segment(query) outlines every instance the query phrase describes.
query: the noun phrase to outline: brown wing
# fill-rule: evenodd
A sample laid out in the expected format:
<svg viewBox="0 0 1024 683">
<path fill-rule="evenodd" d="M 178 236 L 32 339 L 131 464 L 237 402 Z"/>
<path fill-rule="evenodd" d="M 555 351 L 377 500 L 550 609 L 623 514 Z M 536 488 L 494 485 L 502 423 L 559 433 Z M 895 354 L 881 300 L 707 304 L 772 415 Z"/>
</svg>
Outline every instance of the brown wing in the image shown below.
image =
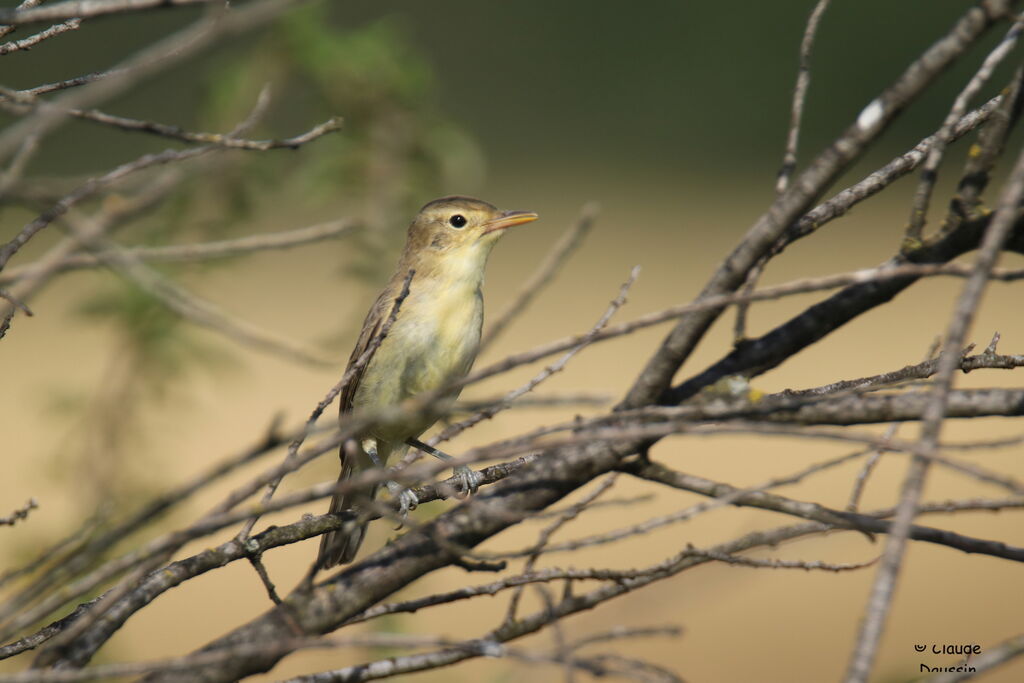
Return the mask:
<svg viewBox="0 0 1024 683">
<path fill-rule="evenodd" d="M 391 293 L 391 288 L 387 287 L 380 295 L 368 313 L 354 348 L 347 363 L 346 374 L 369 347 L 371 342 L 377 335 L 380 329 L 390 312 L 390 307 L 393 303 L 394 297 Z M 372 356 L 356 373 L 346 387 L 344 387 L 339 397 L 341 414 L 351 412 L 354 398 L 372 358 Z"/>
<path fill-rule="evenodd" d="M 365 522 L 350 529 L 340 529 L 326 533 L 321 539 L 317 562 L 319 569 L 327 569 L 336 565 L 349 562 L 356 556 L 367 526 Z M 346 374 L 368 348 L 390 313 L 390 304 L 394 299 L 389 286 L 381 294 L 368 313 L 346 368 Z M 341 415 L 351 412 L 354 398 L 370 361 L 371 356 L 343 389 L 339 397 Z M 337 513 L 352 508 L 355 500 L 367 496 L 365 492 L 350 492 L 346 495 L 336 494 L 332 497 L 329 513 Z M 359 467 L 359 463 L 346 455 L 345 444 L 338 449 L 341 467 L 339 482 L 347 480 Z M 368 495 L 372 499 L 375 489 Z M 361 450 L 361 444 L 355 446 Z"/>
</svg>

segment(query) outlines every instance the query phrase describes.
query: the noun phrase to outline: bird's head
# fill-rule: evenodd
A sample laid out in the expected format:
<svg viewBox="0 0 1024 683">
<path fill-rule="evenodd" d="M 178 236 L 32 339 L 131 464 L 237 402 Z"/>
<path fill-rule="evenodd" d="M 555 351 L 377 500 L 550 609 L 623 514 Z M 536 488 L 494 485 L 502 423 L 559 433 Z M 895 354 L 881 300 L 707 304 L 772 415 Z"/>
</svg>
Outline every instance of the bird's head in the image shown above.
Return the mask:
<svg viewBox="0 0 1024 683">
<path fill-rule="evenodd" d="M 410 226 L 405 257 L 414 257 L 421 267 L 435 264 L 439 267 L 452 268 L 482 268 L 491 249 L 507 228 L 534 221 L 538 218 L 536 213 L 525 211 L 503 211 L 484 201 L 463 196 L 450 196 L 434 200 L 423 206 Z"/>
</svg>

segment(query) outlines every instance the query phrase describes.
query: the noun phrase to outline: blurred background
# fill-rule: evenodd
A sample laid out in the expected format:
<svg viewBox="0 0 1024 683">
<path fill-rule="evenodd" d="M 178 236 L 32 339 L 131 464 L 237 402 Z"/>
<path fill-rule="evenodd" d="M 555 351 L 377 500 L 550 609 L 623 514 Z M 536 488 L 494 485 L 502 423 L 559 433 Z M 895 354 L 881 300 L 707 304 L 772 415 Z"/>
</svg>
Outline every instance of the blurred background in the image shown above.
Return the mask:
<svg viewBox="0 0 1024 683">
<path fill-rule="evenodd" d="M 289 425 L 300 423 L 339 377 L 368 305 L 393 268 L 409 220 L 422 203 L 447 193 L 471 194 L 505 208 L 537 210 L 543 220 L 508 234 L 492 256 L 484 294 L 493 320 L 589 200 L 602 207 L 594 230 L 554 283 L 477 364 L 590 328 L 635 264 L 643 268 L 618 321 L 689 300 L 771 200 L 786 133 L 799 44 L 813 2 L 732 5 L 654 0 L 633 7 L 579 1 L 503 3 L 404 1 L 305 4 L 266 29 L 230 40 L 100 105 L 104 111 L 209 131 L 227 131 L 246 116 L 264 83 L 272 86 L 273 104 L 252 137 L 287 137 L 335 114 L 344 117 L 344 129 L 295 151 L 229 152 L 201 167 L 161 209 L 128 226 L 117 238 L 128 244 L 180 243 L 291 229 L 341 217 L 357 218 L 365 228 L 332 242 L 208 263 L 161 266 L 161 271 L 240 318 L 322 350 L 338 362 L 314 367 L 246 348 L 186 323 L 112 274 L 98 270 L 65 274 L 30 302 L 37 316 L 17 319 L 0 347 L 6 474 L 0 478 L 0 515 L 34 495 L 41 505 L 26 522 L 0 532 L 0 571 L 17 565 L 94 514 L 114 518 L 258 439 L 279 412 Z M 742 568 L 712 563 L 565 622 L 573 639 L 616 626 L 682 625 L 681 638 L 618 643 L 618 651 L 657 662 L 691 681 L 835 681 L 845 668 L 874 569 L 836 574 Z M 949 667 L 957 658 L 915 654 L 914 643 L 978 643 L 984 648 L 1019 632 L 1024 605 L 1018 566 L 917 543 L 910 548 L 876 669 L 878 681 L 913 681 L 921 664 Z M 964 10 L 964 2 L 862 0 L 829 7 L 818 34 L 801 143 L 801 162 L 813 157 Z M 927 280 L 754 382 L 763 391 L 810 387 L 916 364 L 945 329 L 960 281 Z M 121 629 L 97 661 L 137 660 L 185 653 L 270 607 L 252 568 L 237 562 L 165 594 Z M 81 29 L 0 61 L 0 84 L 21 89 L 106 68 L 201 16 L 184 8 L 88 21 Z M 763 284 L 872 266 L 897 250 L 909 212 L 914 175 L 770 262 Z M 746 487 L 851 450 L 832 443 L 721 436 L 664 439 L 652 454 L 680 470 Z M 75 121 L 49 136 L 24 175 L 55 197 L 97 172 L 175 143 Z M 793 521 L 767 512 L 725 509 L 623 543 L 544 559 L 541 565 L 643 567 L 692 544 L 701 547 Z M 544 395 L 585 392 L 615 403 L 668 330 L 665 326 L 589 348 L 537 393 Z M 1002 34 L 996 28 L 902 116 L 835 189 L 840 189 L 917 143 L 940 125 L 955 94 Z M 380 630 L 464 637 L 492 628 L 505 612 L 505 598 L 478 601 L 373 623 Z M 698 497 L 621 479 L 616 495 L 655 494 L 643 505 L 592 512 L 562 533 L 562 538 L 616 528 L 691 505 Z M 998 329 L 1003 353 L 1021 353 L 1024 343 L 1019 287 L 993 284 L 970 339 L 983 347 Z M 453 453 L 600 407 L 511 410 L 448 444 Z M 846 562 L 870 560 L 883 546 L 853 533 L 797 542 L 756 556 Z M 964 533 L 1024 545 L 1019 517 L 1012 512 L 925 520 Z M 860 463 L 850 463 L 779 493 L 843 507 Z M 488 659 L 410 678 L 425 681 L 516 681 L 530 665 Z M 290 655 L 264 681 L 353 664 L 384 652 L 343 650 Z M 315 540 L 277 550 L 264 558 L 279 589 L 290 590 L 315 556 Z M 868 483 L 864 509 L 893 504 L 906 461 L 891 454 Z M 809 295 L 753 306 L 747 332 L 755 337 L 822 297 Z M 935 470 L 926 491 L 928 501 L 1000 495 L 998 490 Z M 733 314 L 724 315 L 680 374 L 694 374 L 729 351 Z M 405 598 L 492 579 L 455 569 L 434 573 L 398 597 Z M 948 425 L 951 441 L 1016 434 L 1013 421 L 994 419 Z M 257 470 L 247 470 L 173 514 L 165 525 L 185 524 Z M 538 372 L 539 364 L 470 388 L 463 398 L 482 399 L 508 391 Z M 964 456 L 1006 473 L 1024 477 L 1020 446 Z M 933 206 L 933 225 L 941 216 L 967 146 L 952 147 Z M 6 241 L 36 214 L 31 206 L 7 204 L 0 216 L 0 236 Z M 290 491 L 337 475 L 333 455 L 286 481 Z M 55 225 L 32 241 L 10 265 L 29 264 L 62 236 Z M 531 544 L 539 525 L 516 526 L 486 546 L 494 550 Z M 988 370 L 957 379 L 961 386 L 1021 385 L 1007 373 Z M 396 532 L 378 523 L 362 552 L 371 552 Z M 1024 665 L 1017 663 L 983 680 L 1024 679 Z M 986 97 L 1003 87 L 1012 65 L 996 73 Z M 522 645 L 550 649 L 551 634 L 540 634 Z M 525 673 L 552 680 L 559 672 L 546 667 Z M 264 519 L 264 523 L 294 521 L 297 511 Z M 415 513 L 429 517 L 443 508 L 433 503 Z M 208 547 L 234 530 L 185 549 Z M 26 666 L 0 662 L 0 672 Z"/>
</svg>

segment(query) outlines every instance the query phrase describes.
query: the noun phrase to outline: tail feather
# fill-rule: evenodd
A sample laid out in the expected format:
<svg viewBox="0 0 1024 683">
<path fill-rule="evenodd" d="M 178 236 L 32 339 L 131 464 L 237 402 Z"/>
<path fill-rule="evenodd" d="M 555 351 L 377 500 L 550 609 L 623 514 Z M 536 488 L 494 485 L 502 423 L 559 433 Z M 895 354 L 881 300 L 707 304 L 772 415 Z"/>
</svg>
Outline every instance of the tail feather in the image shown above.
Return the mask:
<svg viewBox="0 0 1024 683">
<path fill-rule="evenodd" d="M 317 561 L 317 566 L 321 569 L 327 569 L 337 565 L 351 562 L 356 555 L 364 537 L 368 522 L 363 522 L 358 524 L 350 523 L 342 528 L 322 534 Z M 335 494 L 331 501 L 329 513 L 337 513 L 354 508 L 357 501 L 366 499 L 366 492 L 352 492 Z M 352 462 L 353 458 L 346 458 L 343 452 L 341 456 L 342 466 L 338 481 L 342 482 L 351 477 L 355 468 Z M 376 489 L 371 493 L 371 497 L 375 494 Z"/>
</svg>

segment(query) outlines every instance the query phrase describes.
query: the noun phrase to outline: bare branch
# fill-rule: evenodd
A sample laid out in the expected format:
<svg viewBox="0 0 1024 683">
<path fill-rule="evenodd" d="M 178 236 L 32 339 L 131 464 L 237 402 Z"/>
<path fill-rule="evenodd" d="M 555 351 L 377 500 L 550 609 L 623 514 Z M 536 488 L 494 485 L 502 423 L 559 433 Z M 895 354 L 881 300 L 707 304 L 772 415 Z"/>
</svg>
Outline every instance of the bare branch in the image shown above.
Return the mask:
<svg viewBox="0 0 1024 683">
<path fill-rule="evenodd" d="M 326 515 L 307 517 L 290 525 L 273 526 L 254 536 L 242 540 L 236 537 L 218 546 L 151 572 L 129 590 L 111 599 L 114 589 L 80 607 L 71 615 L 22 640 L 0 648 L 0 659 L 34 648 L 76 623 L 101 599 L 110 602 L 101 622 L 64 646 L 61 653 L 63 661 L 84 664 L 128 618 L 168 590 L 190 579 L 238 560 L 260 555 L 273 548 L 302 541 L 342 527 L 350 518 L 344 515 Z M 143 555 L 136 554 L 103 571 L 98 582 L 95 577 L 65 589 L 65 601 L 84 594 L 126 567 L 138 562 Z M 265 506 L 264 512 L 284 509 L 316 499 L 332 495 L 337 486 L 332 482 Z M 482 486 L 495 483 L 522 469 L 530 459 L 522 459 L 485 468 L 476 473 Z M 444 499 L 459 481 L 454 477 L 444 482 L 415 488 L 414 492 L 423 503 Z M 245 520 L 249 512 L 224 515 L 193 529 L 200 535 Z M 20 628 L 37 620 L 60 605 L 45 604 L 20 618 L 15 627 Z M 169 536 L 149 544 L 151 548 L 166 549 L 171 539 L 180 545 L 180 538 L 174 539 Z"/>
<path fill-rule="evenodd" d="M 39 507 L 38 502 L 35 498 L 30 498 L 22 507 L 15 510 L 9 515 L 4 517 L 0 517 L 0 526 L 13 526 L 18 522 L 27 518 L 31 511 Z"/>
<path fill-rule="evenodd" d="M 50 563 L 49 569 L 6 603 L 0 613 L 0 619 L 5 619 L 16 613 L 34 599 L 63 582 L 68 582 L 98 557 L 133 533 L 137 532 L 147 524 L 159 519 L 178 504 L 242 467 L 269 453 L 287 441 L 288 436 L 279 432 L 279 421 L 275 418 L 268 427 L 266 434 L 255 443 L 151 501 L 126 519 L 105 530 L 97 536 L 84 529 L 80 529 L 66 541 L 62 541 L 29 564 L 29 568 Z M 13 572 L 4 576 L 0 583 L 20 573 Z"/>
<path fill-rule="evenodd" d="M 842 528 L 863 532 L 891 534 L 896 522 L 880 519 L 874 514 L 858 514 L 825 507 L 815 503 L 794 500 L 775 494 L 760 491 L 741 495 L 731 501 L 732 505 L 762 508 L 814 521 L 831 527 Z M 979 553 L 1012 560 L 1018 562 L 1024 562 L 1024 548 L 1011 546 L 1001 542 L 971 537 L 944 530 L 912 524 L 908 531 L 911 537 L 916 540 L 943 545 L 969 553 Z M 732 496 L 741 491 L 729 485 L 674 471 L 657 463 L 635 461 L 621 467 L 622 471 L 677 488 L 713 497 Z M 882 513 L 891 514 L 892 509 Z"/>
<path fill-rule="evenodd" d="M 334 117 L 301 134 L 289 138 L 264 140 L 243 139 L 232 134 L 197 132 L 187 131 L 179 127 L 151 121 L 112 115 L 94 109 L 88 110 L 61 107 L 22 93 L 0 87 L 0 104 L 7 110 L 21 115 L 51 112 L 101 124 L 128 131 L 147 133 L 188 143 L 210 145 L 232 149 L 267 151 L 274 149 L 296 149 L 317 138 L 340 129 L 342 124 L 341 118 Z"/>
<path fill-rule="evenodd" d="M 861 391 L 890 386 L 914 380 L 928 379 L 938 371 L 939 358 L 934 358 L 912 366 L 907 366 L 899 370 L 863 378 L 841 381 L 806 390 L 786 390 L 779 394 L 783 396 L 795 397 L 821 396 L 854 390 Z M 1024 366 L 1024 355 L 1006 355 L 996 354 L 993 350 L 987 349 L 984 353 L 971 356 L 961 354 L 955 369 L 961 370 L 964 374 L 979 369 L 1011 369 Z"/>
<path fill-rule="evenodd" d="M 18 10 L 25 10 L 36 6 L 42 2 L 42 0 L 23 0 L 17 7 Z M 4 37 L 14 31 L 18 27 L 10 25 L 0 25 L 0 37 Z"/>
<path fill-rule="evenodd" d="M 191 159 L 211 151 L 213 147 L 200 147 L 186 150 L 165 150 L 159 153 L 144 155 L 130 162 L 121 165 L 102 175 L 91 178 L 61 199 L 35 219 L 29 223 L 11 240 L 0 248 L 0 271 L 4 267 L 11 257 L 36 234 L 79 203 L 128 176 L 151 167 Z"/>
<path fill-rule="evenodd" d="M 851 285 L 821 302 L 814 305 L 759 338 L 748 341 L 696 376 L 672 388 L 665 398 L 665 403 L 678 404 L 697 393 L 701 389 L 727 376 L 739 374 L 748 377 L 759 375 L 777 366 L 807 346 L 821 339 L 865 312 L 888 301 L 915 282 L 917 277 L 911 275 L 904 278 L 898 277 Z M 900 267 L 909 259 L 916 264 L 943 263 L 975 247 L 992 215 L 982 215 L 960 223 L 956 228 L 908 255 L 896 255 L 880 267 L 884 271 L 891 267 Z M 1013 236 L 1014 241 L 1024 239 L 1024 229 L 1018 224 Z"/>
<path fill-rule="evenodd" d="M 998 353 L 998 333 L 979 355 L 963 344 L 986 282 L 1024 280 L 1024 269 L 995 269 L 999 251 L 1024 252 L 1024 152 L 1017 161 L 994 215 L 980 201 L 1021 108 L 1022 68 L 999 97 L 966 114 L 970 99 L 1024 27 L 1013 0 L 978 0 L 822 153 L 796 170 L 813 41 L 829 1 L 816 0 L 805 30 L 777 196 L 692 301 L 611 326 L 632 279 L 592 329 L 503 359 L 450 386 L 378 410 L 352 411 L 324 428 L 323 414 L 384 337 L 411 287 L 409 278 L 371 347 L 321 400 L 299 429 L 283 434 L 274 425 L 265 438 L 123 519 L 86 520 L 81 538 L 70 538 L 0 578 L 14 597 L 0 606 L 0 659 L 41 648 L 32 670 L 8 678 L 28 683 L 148 674 L 147 681 L 235 681 L 267 671 L 294 649 L 350 645 L 422 648 L 417 652 L 370 654 L 370 662 L 300 677 L 292 683 L 370 680 L 435 669 L 485 655 L 553 665 L 568 683 L 579 673 L 644 681 L 679 681 L 677 673 L 609 651 L 617 639 L 679 634 L 675 628 L 625 626 L 581 637 L 565 627 L 564 619 L 711 561 L 758 568 L 843 571 L 871 565 L 753 558 L 745 551 L 834 531 L 889 535 L 873 592 L 891 594 L 905 543 L 916 541 L 1023 563 L 1024 548 L 917 523 L 917 514 L 945 514 L 952 527 L 968 510 L 1024 511 L 1024 483 L 984 458 L 1024 442 L 1022 435 L 955 442 L 938 438 L 944 419 L 1024 415 L 1024 388 L 954 389 L 955 371 L 1024 368 L 1024 355 Z M 19 91 L 0 88 L 0 108 L 26 115 L 0 134 L 0 195 L 17 209 L 46 210 L 0 249 L 0 289 L 0 338 L 17 310 L 58 273 L 106 266 L 183 314 L 216 328 L 245 328 L 146 265 L 153 262 L 186 262 L 291 246 L 342 233 L 351 223 L 206 243 L 128 247 L 115 242 L 115 230 L 162 201 L 185 174 L 179 165 L 155 174 L 124 202 L 105 202 L 93 216 L 83 217 L 80 207 L 138 170 L 191 157 L 134 161 L 100 176 L 34 189 L 20 178 L 48 133 L 75 117 L 118 129 L 160 135 L 204 149 L 266 149 L 289 141 L 252 140 L 238 130 L 219 135 L 101 112 L 102 101 L 231 35 L 264 23 L 301 0 L 249 0 L 236 8 L 217 0 L 199 21 L 105 70 Z M 473 408 L 480 412 L 454 427 L 458 432 L 506 408 L 563 367 L 581 348 L 671 320 L 676 324 L 617 407 L 570 419 L 536 414 L 537 425 L 463 452 L 454 463 L 419 463 L 281 491 L 278 483 L 316 458 L 421 415 L 452 417 L 457 409 L 447 391 L 555 354 L 555 360 L 521 388 Z M 948 144 L 984 122 L 943 225 L 918 244 L 909 239 L 878 267 L 793 280 L 765 289 L 757 281 L 772 257 L 921 165 L 929 183 Z M 764 396 L 750 381 L 891 299 L 923 277 L 967 278 L 940 357 L 888 372 Z M 228 633 L 188 655 L 167 660 L 86 667 L 121 627 L 171 589 L 238 560 L 253 566 L 271 602 L 253 592 L 264 613 L 235 622 Z M 385 499 L 363 513 L 304 515 L 302 506 L 332 495 L 373 489 L 389 478 L 413 489 L 421 503 L 454 497 L 456 477 L 437 481 L 448 467 L 520 456 L 476 473 L 486 488 L 430 519 L 418 518 L 398 537 L 360 561 L 328 573 L 314 568 L 287 595 L 274 585 L 265 552 L 393 514 L 399 503 Z M 743 488 L 688 475 L 652 461 L 652 446 L 668 435 L 682 435 L 691 448 L 712 435 L 738 434 L 844 447 L 807 465 L 771 473 L 759 484 Z M 895 118 L 995 24 L 1017 22 L 960 95 L 936 133 L 865 179 L 814 207 Z M 757 532 L 703 549 L 677 543 L 649 566 L 637 568 L 539 567 L 541 557 L 640 536 L 730 505 L 800 518 L 797 526 Z M 405 613 L 500 593 L 511 601 L 503 622 L 463 640 L 383 634 L 366 639 L 324 640 L 318 636 L 387 614 Z M 912 462 L 902 496 L 886 509 L 862 512 L 822 504 L 847 502 L 780 496 L 771 489 L 849 466 L 854 507 L 872 465 L 852 481 L 860 463 L 883 455 Z M 641 499 L 600 499 L 623 471 L 645 480 L 645 490 L 678 497 L 670 488 L 702 495 L 695 503 L 582 534 L 556 536 L 572 520 L 601 506 L 631 504 Z M 587 206 L 485 336 L 487 345 L 549 284 L 589 228 L 592 216 Z M 736 345 L 727 356 L 675 387 L 673 377 L 722 311 L 738 305 Z M 742 338 L 747 303 L 840 288 L 758 339 Z M 197 516 L 163 530 L 152 524 L 167 511 L 238 467 L 272 451 L 276 459 L 261 463 Z M 1012 494 L 922 503 L 920 485 L 931 464 Z M 50 22 L 153 8 L 155 0 L 24 0 L 17 10 L 0 10 L 0 20 L 38 10 L 92 12 Z M 404 593 L 437 569 L 505 570 L 501 557 L 523 557 L 522 569 L 435 595 Z M 31 263 L 10 263 L 26 244 L 54 221 L 66 221 L 71 232 Z M 521 522 L 536 524 L 537 542 L 510 553 L 490 552 L 494 535 Z M 889 597 L 866 607 L 865 630 L 881 632 Z M 538 652 L 516 648 L 512 641 L 545 629 L 553 642 Z M 293 523 L 258 529 L 259 518 L 292 509 Z M 60 34 L 47 22 L 9 46 Z M 902 421 L 924 421 L 920 439 L 896 435 Z M 539 606 L 531 614 L 519 599 L 524 589 L 537 592 Z M 266 89 L 245 125 L 250 126 L 269 100 Z M 978 249 L 973 265 L 949 262 Z M 1008 640 L 1000 662 L 1021 650 Z M 568 391 L 549 402 L 559 404 L 580 397 Z M 181 556 L 189 542 L 202 551 Z M 890 429 L 855 428 L 886 422 Z M 852 669 L 866 661 L 855 653 Z"/>
<path fill-rule="evenodd" d="M 212 303 L 193 294 L 111 242 L 100 237 L 105 231 L 102 220 L 79 219 L 70 217 L 67 222 L 72 228 L 73 234 L 86 248 L 99 247 L 94 254 L 120 275 L 190 322 L 224 335 L 242 344 L 258 350 L 275 354 L 287 359 L 315 365 L 328 366 L 334 363 L 335 359 L 307 346 L 276 335 L 228 314 Z"/>
<path fill-rule="evenodd" d="M 75 18 L 84 19 L 116 13 L 132 12 L 161 7 L 214 3 L 217 0 L 63 0 L 63 1 L 39 7 L 21 5 L 17 9 L 6 8 L 0 9 L 0 23 L 12 26 L 51 21 L 60 21 Z"/>
<path fill-rule="evenodd" d="M 857 512 L 860 500 L 868 479 L 886 449 L 882 448 L 877 448 L 872 450 L 869 456 L 858 473 L 853 486 L 846 508 L 849 512 Z M 887 429 L 883 438 L 888 441 L 893 438 L 901 423 L 893 423 Z"/>
<path fill-rule="evenodd" d="M 109 70 L 94 72 L 56 82 L 44 84 L 35 87 L 17 91 L 20 96 L 37 96 L 84 85 L 129 71 L 127 67 L 116 67 Z"/>
<path fill-rule="evenodd" d="M 940 129 L 936 134 L 934 143 L 929 151 L 927 159 L 921 171 L 921 178 L 915 193 L 908 227 L 905 238 L 913 243 L 912 249 L 920 242 L 932 193 L 947 144 L 952 136 L 952 129 L 965 113 L 970 101 L 981 89 L 991 76 L 994 70 L 1013 49 L 1024 27 L 1024 21 L 1018 20 L 1012 26 L 1001 42 L 997 46 L 986 58 L 979 69 L 956 98 Z"/>
<path fill-rule="evenodd" d="M 791 175 L 796 168 L 798 143 L 803 110 L 810 81 L 810 60 L 814 42 L 820 21 L 831 0 L 819 0 L 809 16 L 800 48 L 798 73 L 792 101 L 790 126 L 782 165 L 778 174 L 775 190 L 780 195 L 787 189 Z"/>
<path fill-rule="evenodd" d="M 847 285 L 868 287 L 875 283 L 898 283 L 901 288 L 907 286 L 903 279 L 927 276 L 944 276 L 967 277 L 971 268 L 955 264 L 909 264 L 897 265 L 888 263 L 878 267 L 820 277 L 797 280 L 777 286 L 763 288 L 747 294 L 733 294 L 702 298 L 692 303 L 672 307 L 645 315 L 628 322 L 606 327 L 593 336 L 592 343 L 612 339 L 692 313 L 720 309 L 744 301 L 756 301 L 771 300 L 801 293 L 824 290 Z M 469 374 L 460 384 L 468 385 L 517 367 L 577 346 L 586 335 L 578 334 L 545 344 L 528 351 L 511 355 L 500 361 Z M 1024 279 L 1024 269 L 996 269 L 991 279 L 1009 281 Z M 672 397 L 678 396 L 680 401 L 696 392 L 689 382 L 673 389 Z M 713 371 L 716 379 L 732 374 L 738 374 L 739 370 L 727 372 L 715 365 L 709 373 Z M 705 386 L 702 374 L 693 384 L 700 380 L 700 387 Z M 744 367 L 730 363 L 729 367 Z"/>
<path fill-rule="evenodd" d="M 799 218 L 770 250 L 770 255 L 777 255 L 790 244 L 813 233 L 826 224 L 844 215 L 855 205 L 875 195 L 914 170 L 926 159 L 928 152 L 936 142 L 937 138 L 934 134 L 920 141 L 915 147 L 853 185 L 843 190 Z M 953 130 L 951 140 L 955 141 L 998 116 L 998 110 L 1012 98 L 1001 96 L 996 96 L 977 109 L 961 118 Z"/>
<path fill-rule="evenodd" d="M 69 31 L 77 30 L 81 24 L 81 19 L 75 18 L 54 25 L 45 30 L 23 39 L 8 42 L 0 45 L 0 56 L 21 50 L 29 49 L 52 37 L 56 36 Z"/>
<path fill-rule="evenodd" d="M 22 141 L 0 179 L 0 200 L 5 199 L 9 194 L 11 189 L 22 176 L 29 162 L 39 149 L 39 135 L 29 135 Z"/>
<path fill-rule="evenodd" d="M 1003 156 L 1009 135 L 1019 119 L 1024 93 L 1024 67 L 1018 67 L 1007 86 L 1003 89 L 1002 100 L 979 132 L 976 143 L 970 148 L 960 179 L 947 216 L 946 224 L 941 229 L 941 233 L 953 230 L 965 217 L 986 211 L 982 205 L 982 194 L 988 186 L 994 169 Z"/>
<path fill-rule="evenodd" d="M 703 550 L 688 546 L 689 551 L 697 555 L 703 555 L 711 559 L 731 565 L 758 568 L 785 569 L 820 570 L 838 572 L 862 569 L 870 566 L 879 561 L 877 557 L 867 561 L 855 563 L 846 563 L 838 564 L 819 561 L 792 561 L 776 559 L 757 559 L 722 553 L 709 550 Z"/>
<path fill-rule="evenodd" d="M 28 135 L 45 136 L 68 119 L 63 112 L 69 109 L 85 109 L 102 100 L 115 96 L 139 80 L 150 77 L 213 45 L 219 37 L 239 34 L 269 22 L 292 4 L 295 0 L 258 0 L 235 9 L 225 10 L 222 4 L 216 3 L 209 16 L 176 33 L 143 49 L 122 63 L 105 72 L 104 76 L 50 101 L 53 108 L 9 126 L 0 135 L 0 159 L 6 159 Z M 99 3 L 94 8 L 131 8 L 131 3 L 166 4 L 165 0 L 80 0 L 84 3 Z M 70 4 L 60 3 L 27 10 L 34 13 L 53 13 L 56 8 L 58 15 L 83 10 L 79 2 L 71 0 Z M 18 17 L 18 10 L 0 11 L 0 17 Z M 63 18 L 88 16 L 74 13 Z M 171 2 L 187 2 L 190 0 L 171 0 Z M 6 259 L 0 259 L 1 267 Z"/>
<path fill-rule="evenodd" d="M 593 491 L 589 493 L 579 502 L 573 505 L 563 512 L 553 523 L 541 530 L 534 548 L 534 552 L 530 553 L 523 569 L 523 574 L 530 574 L 535 570 L 536 562 L 553 535 L 561 528 L 575 519 L 591 504 L 610 489 L 616 483 L 617 473 L 612 473 L 605 478 Z M 507 623 L 514 620 L 524 585 L 516 589 L 510 601 L 505 619 Z"/>
<path fill-rule="evenodd" d="M 226 258 L 268 250 L 280 250 L 303 246 L 325 240 L 334 239 L 353 231 L 359 225 L 348 219 L 340 219 L 303 228 L 263 234 L 249 235 L 234 239 L 158 247 L 148 246 L 121 247 L 122 251 L 129 257 L 143 261 L 161 263 L 190 262 Z M 45 267 L 53 274 L 76 270 L 104 267 L 104 259 L 114 257 L 113 253 L 100 251 L 96 253 L 70 253 L 57 263 Z M 0 286 L 14 283 L 31 274 L 35 274 L 44 264 L 36 262 L 10 268 L 0 275 Z"/>
</svg>

